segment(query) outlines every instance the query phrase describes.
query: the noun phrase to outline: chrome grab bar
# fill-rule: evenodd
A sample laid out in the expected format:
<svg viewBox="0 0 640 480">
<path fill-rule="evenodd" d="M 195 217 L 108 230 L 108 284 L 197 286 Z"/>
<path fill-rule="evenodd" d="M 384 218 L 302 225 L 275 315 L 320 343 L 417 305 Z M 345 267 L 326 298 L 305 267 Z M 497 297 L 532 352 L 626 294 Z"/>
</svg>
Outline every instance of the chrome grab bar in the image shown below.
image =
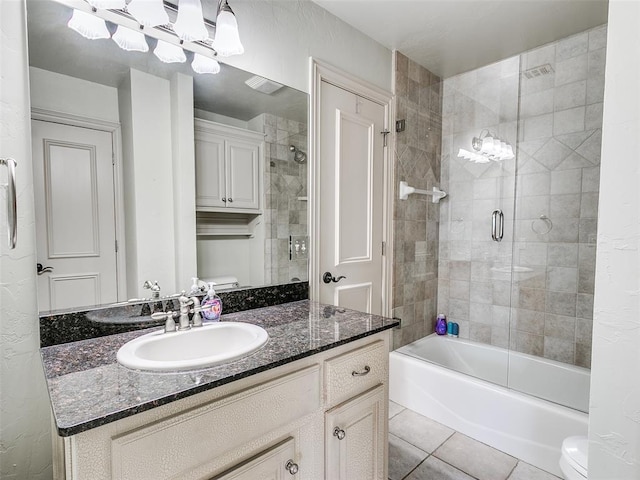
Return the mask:
<svg viewBox="0 0 640 480">
<path fill-rule="evenodd" d="M 499 242 L 503 239 L 504 231 L 504 216 L 502 210 L 496 208 L 492 213 L 492 230 L 491 235 L 493 241 Z"/>
<path fill-rule="evenodd" d="M 15 170 L 17 163 L 13 158 L 0 158 L 0 165 L 6 165 L 8 170 L 8 177 L 7 190 L 8 194 L 7 203 L 8 240 L 8 245 L 10 249 L 14 249 L 17 242 L 17 206 L 16 189 Z"/>
</svg>

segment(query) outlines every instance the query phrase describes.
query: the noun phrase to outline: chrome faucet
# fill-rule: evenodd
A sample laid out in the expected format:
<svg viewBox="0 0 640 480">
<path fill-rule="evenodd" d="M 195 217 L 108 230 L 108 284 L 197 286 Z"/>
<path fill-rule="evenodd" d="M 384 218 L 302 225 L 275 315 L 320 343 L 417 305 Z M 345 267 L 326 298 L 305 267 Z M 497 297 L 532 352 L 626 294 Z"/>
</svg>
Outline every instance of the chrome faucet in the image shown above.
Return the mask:
<svg viewBox="0 0 640 480">
<path fill-rule="evenodd" d="M 155 320 L 166 320 L 165 327 L 164 329 L 165 333 L 172 332 L 176 332 L 176 324 L 174 319 L 178 316 L 174 311 L 169 311 L 167 312 L 158 312 L 151 314 L 151 318 Z"/>
<path fill-rule="evenodd" d="M 153 285 L 150 280 L 146 280 L 143 285 L 143 288 L 152 290 L 151 291 L 151 298 L 154 299 L 159 299 L 160 297 L 160 290 L 161 292 L 160 286 L 159 286 L 157 281 L 153 282 Z"/>
</svg>

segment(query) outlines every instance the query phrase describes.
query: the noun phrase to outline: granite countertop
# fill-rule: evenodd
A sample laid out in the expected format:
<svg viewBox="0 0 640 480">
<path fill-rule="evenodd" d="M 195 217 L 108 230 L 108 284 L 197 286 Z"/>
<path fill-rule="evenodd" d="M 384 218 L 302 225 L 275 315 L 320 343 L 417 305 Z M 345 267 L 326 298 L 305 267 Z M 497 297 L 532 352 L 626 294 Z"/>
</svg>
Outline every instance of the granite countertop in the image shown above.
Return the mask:
<svg viewBox="0 0 640 480">
<path fill-rule="evenodd" d="M 399 325 L 396 320 L 304 300 L 279 305 L 223 315 L 221 320 L 253 323 L 262 327 L 269 333 L 269 340 L 260 350 L 239 360 L 205 369 L 176 372 L 148 372 L 129 369 L 117 364 L 116 353 L 123 344 L 139 336 L 159 328 L 140 330 L 41 348 L 41 355 L 52 407 L 59 436 L 70 436 L 234 381 L 353 341 Z"/>
</svg>

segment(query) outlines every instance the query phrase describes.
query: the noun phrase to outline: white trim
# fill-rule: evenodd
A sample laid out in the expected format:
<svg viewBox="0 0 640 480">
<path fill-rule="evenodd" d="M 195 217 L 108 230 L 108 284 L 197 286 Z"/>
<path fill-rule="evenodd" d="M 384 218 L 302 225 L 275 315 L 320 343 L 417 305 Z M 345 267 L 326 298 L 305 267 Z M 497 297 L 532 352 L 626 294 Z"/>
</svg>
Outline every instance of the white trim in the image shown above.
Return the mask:
<svg viewBox="0 0 640 480">
<path fill-rule="evenodd" d="M 122 301 L 126 299 L 126 272 L 124 267 L 126 259 L 125 240 L 124 200 L 123 177 L 121 127 L 119 123 L 61 112 L 32 107 L 31 112 L 31 119 L 102 131 L 110 133 L 112 137 L 112 149 L 114 157 L 114 202 L 116 239 L 118 243 L 118 249 L 116 253 L 117 301 Z"/>
<path fill-rule="evenodd" d="M 310 76 L 309 141 L 309 172 L 308 185 L 309 207 L 309 292 L 311 300 L 318 301 L 321 274 L 319 260 L 320 230 L 320 200 L 319 196 L 321 189 L 318 163 L 320 130 L 321 82 L 324 81 L 381 105 L 385 108 L 385 129 L 392 131 L 393 108 L 393 94 L 359 78 L 340 70 L 329 64 L 310 57 Z M 382 274 L 382 315 L 391 317 L 392 302 L 393 232 L 393 203 L 394 181 L 393 156 L 394 133 L 384 150 L 383 181 L 383 241 L 386 245 L 386 253 L 383 257 Z"/>
</svg>

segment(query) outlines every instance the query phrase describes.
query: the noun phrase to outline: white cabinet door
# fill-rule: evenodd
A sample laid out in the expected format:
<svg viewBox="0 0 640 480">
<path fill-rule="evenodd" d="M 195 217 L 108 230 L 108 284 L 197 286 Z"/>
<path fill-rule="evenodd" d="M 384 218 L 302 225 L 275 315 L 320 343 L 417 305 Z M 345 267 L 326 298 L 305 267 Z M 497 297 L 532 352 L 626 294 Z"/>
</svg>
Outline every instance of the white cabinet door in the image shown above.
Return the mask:
<svg viewBox="0 0 640 480">
<path fill-rule="evenodd" d="M 233 140 L 226 140 L 225 145 L 227 164 L 227 200 L 226 205 L 230 208 L 238 208 L 257 209 L 260 207 L 259 195 L 259 177 L 260 173 L 259 169 L 260 161 L 259 163 L 260 147 L 257 145 Z"/>
<path fill-rule="evenodd" d="M 282 480 L 289 479 L 294 480 L 298 478 L 297 474 L 299 467 L 295 460 L 295 442 L 293 438 L 289 438 L 283 442 L 273 447 L 236 467 L 229 470 L 222 474 L 211 479 L 212 480 Z"/>
<path fill-rule="evenodd" d="M 385 425 L 385 388 L 382 384 L 340 405 L 326 413 L 325 430 L 326 461 L 325 466 L 325 478 L 335 480 L 348 480 L 361 479 L 384 480 L 386 430 Z"/>
<path fill-rule="evenodd" d="M 195 151 L 196 166 L 195 170 L 196 174 L 196 208 L 201 207 L 209 208 L 214 207 L 225 207 L 226 194 L 225 149 L 225 141 L 223 137 L 203 132 L 196 132 Z"/>
</svg>

